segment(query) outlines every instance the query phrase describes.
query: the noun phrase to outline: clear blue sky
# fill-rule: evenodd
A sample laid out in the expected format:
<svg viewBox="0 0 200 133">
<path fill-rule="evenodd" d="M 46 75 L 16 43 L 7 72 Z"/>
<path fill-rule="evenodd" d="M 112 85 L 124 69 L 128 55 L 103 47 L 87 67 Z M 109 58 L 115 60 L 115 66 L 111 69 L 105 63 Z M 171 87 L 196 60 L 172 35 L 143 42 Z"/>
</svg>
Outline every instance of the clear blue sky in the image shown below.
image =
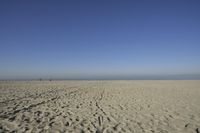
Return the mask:
<svg viewBox="0 0 200 133">
<path fill-rule="evenodd" d="M 56 0 L 52 1 L 42 0 L 18 0 L 0 0 L 0 79 L 29 79 L 33 78 L 84 79 L 135 79 L 143 77 L 148 79 L 168 77 L 173 79 L 175 77 L 190 79 L 200 78 L 200 1 L 198 0 L 137 0 L 89 0 Z"/>
</svg>

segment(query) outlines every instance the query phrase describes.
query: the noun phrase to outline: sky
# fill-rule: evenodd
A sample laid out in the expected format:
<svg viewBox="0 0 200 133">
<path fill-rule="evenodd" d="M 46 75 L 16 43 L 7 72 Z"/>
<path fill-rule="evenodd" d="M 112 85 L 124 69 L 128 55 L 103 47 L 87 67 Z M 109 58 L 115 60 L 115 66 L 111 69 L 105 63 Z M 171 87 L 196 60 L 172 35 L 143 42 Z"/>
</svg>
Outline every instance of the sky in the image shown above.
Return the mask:
<svg viewBox="0 0 200 133">
<path fill-rule="evenodd" d="M 39 79 L 37 78 L 52 79 L 200 79 L 200 0 L 195 0 L 123 0 L 52 0 L 18 0 L 0 0 L 0 79 Z"/>
</svg>

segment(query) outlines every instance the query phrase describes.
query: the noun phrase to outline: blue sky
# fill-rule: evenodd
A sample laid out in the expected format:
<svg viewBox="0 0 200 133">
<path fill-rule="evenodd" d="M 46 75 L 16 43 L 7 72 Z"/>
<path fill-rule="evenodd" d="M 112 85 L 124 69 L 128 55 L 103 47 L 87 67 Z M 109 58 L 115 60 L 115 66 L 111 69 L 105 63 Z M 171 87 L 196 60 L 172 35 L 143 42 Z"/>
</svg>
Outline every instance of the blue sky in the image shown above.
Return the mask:
<svg viewBox="0 0 200 133">
<path fill-rule="evenodd" d="M 172 79 L 177 77 L 181 79 L 200 79 L 200 4 L 199 0 L 175 0 L 163 1 L 135 0 L 131 1 L 127 0 L 96 0 L 84 1 L 80 0 L 68 1 L 61 0 L 57 1 L 34 0 L 30 1 L 14 1 L 0 0 L 0 79 L 33 79 L 42 78 L 65 79 L 138 79 L 142 78 L 151 79 Z"/>
</svg>

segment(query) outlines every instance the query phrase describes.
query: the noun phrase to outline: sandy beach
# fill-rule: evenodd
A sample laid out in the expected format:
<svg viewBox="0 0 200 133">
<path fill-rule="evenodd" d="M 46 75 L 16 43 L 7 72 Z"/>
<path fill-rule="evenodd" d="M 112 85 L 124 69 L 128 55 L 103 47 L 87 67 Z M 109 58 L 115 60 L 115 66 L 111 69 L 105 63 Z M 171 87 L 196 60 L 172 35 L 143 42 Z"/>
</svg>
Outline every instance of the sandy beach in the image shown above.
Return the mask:
<svg viewBox="0 0 200 133">
<path fill-rule="evenodd" d="M 24 132 L 31 133 L 44 132 L 61 133 L 65 132 L 80 133 L 113 133 L 117 132 L 134 133 L 200 133 L 200 80 L 127 80 L 89 81 L 83 81 L 6 81 L 0 81 L 0 132 L 15 132 L 20 133 Z"/>
</svg>

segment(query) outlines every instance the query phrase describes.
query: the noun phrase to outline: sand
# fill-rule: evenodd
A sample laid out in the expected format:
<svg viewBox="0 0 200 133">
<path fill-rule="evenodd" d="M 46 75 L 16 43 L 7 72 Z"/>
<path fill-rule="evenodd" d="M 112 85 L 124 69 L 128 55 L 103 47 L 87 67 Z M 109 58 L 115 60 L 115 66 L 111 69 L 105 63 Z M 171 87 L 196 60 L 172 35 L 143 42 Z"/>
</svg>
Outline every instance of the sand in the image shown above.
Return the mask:
<svg viewBox="0 0 200 133">
<path fill-rule="evenodd" d="M 61 132 L 86 133 L 92 132 L 101 133 L 123 132 L 128 133 L 200 133 L 200 80 L 142 80 L 135 80 L 123 81 L 117 80 L 113 81 L 108 81 L 28 81 L 18 81 L 0 82 L 0 132 L 16 132 L 20 133 L 25 132 L 48 132 L 57 133 Z"/>
</svg>

